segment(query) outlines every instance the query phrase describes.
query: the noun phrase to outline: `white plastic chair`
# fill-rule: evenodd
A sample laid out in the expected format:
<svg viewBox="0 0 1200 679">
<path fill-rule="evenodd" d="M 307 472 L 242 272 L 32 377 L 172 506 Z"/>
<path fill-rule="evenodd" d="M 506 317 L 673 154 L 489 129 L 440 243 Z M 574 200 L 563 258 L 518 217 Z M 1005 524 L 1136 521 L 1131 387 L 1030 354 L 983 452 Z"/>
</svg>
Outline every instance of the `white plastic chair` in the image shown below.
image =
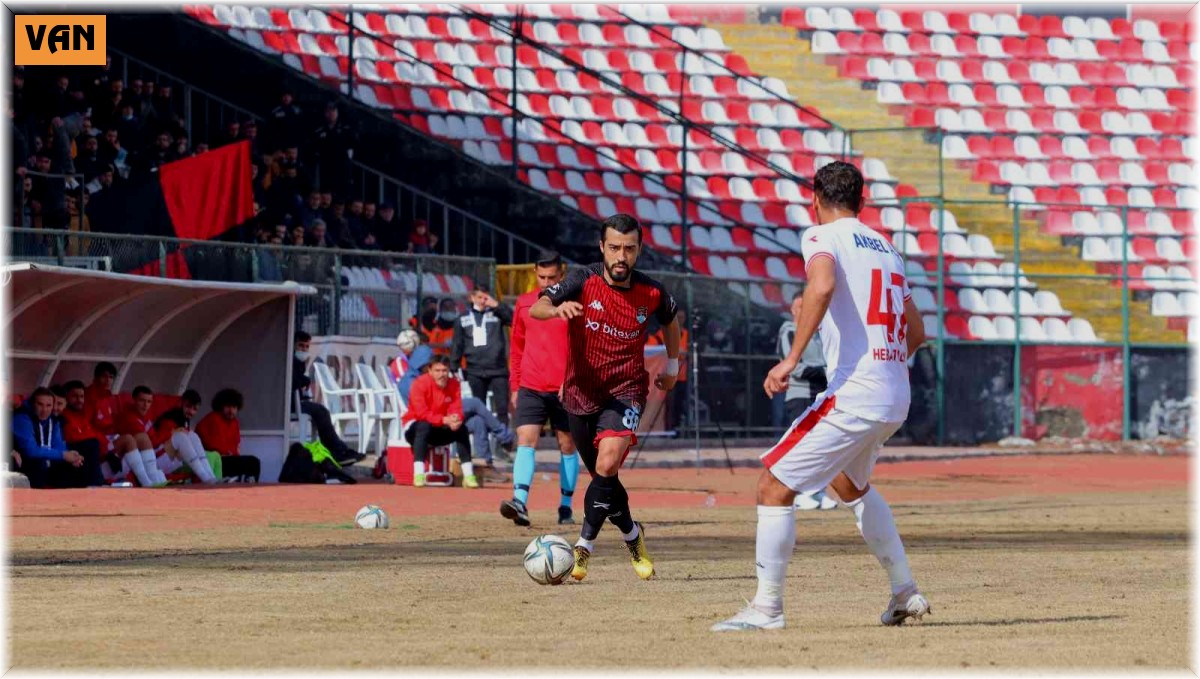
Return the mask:
<svg viewBox="0 0 1200 679">
<path fill-rule="evenodd" d="M 339 436 L 346 438 L 347 423 L 354 423 L 361 440 L 363 431 L 361 414 L 357 411 L 358 397 L 358 389 L 354 387 L 343 387 L 339 386 L 329 366 L 325 363 L 317 361 L 311 365 L 312 378 L 316 383 L 320 392 L 320 402 L 329 411 L 332 423 Z M 347 397 L 352 405 L 348 411 L 344 404 Z"/>
<path fill-rule="evenodd" d="M 363 413 L 363 428 L 359 440 L 359 452 L 366 454 L 373 433 L 376 442 L 378 453 L 386 449 L 388 439 L 395 438 L 398 431 L 401 414 L 398 402 L 398 391 L 393 387 L 385 385 L 368 364 L 356 363 L 354 367 L 359 389 L 359 395 L 364 406 Z"/>
</svg>

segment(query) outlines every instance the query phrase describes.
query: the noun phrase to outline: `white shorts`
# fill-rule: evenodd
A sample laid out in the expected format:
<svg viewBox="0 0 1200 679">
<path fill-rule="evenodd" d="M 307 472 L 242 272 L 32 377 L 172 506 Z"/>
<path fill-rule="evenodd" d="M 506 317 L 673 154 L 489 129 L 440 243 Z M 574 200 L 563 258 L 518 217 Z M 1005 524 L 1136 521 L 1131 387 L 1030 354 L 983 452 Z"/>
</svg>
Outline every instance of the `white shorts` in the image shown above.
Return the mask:
<svg viewBox="0 0 1200 679">
<path fill-rule="evenodd" d="M 836 395 L 823 394 L 794 422 L 778 443 L 760 457 L 765 467 L 782 483 L 797 492 L 811 492 L 824 489 L 843 471 L 858 489 L 864 488 L 869 482 L 879 449 L 901 426 L 903 422 L 882 422 L 867 420 L 836 409 Z"/>
</svg>

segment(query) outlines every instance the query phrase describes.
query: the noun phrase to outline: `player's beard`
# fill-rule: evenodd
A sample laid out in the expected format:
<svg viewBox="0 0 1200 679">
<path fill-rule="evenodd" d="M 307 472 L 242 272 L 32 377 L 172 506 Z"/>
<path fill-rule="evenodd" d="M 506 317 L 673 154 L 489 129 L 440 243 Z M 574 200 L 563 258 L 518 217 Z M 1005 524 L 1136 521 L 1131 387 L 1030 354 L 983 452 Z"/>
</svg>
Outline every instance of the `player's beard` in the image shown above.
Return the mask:
<svg viewBox="0 0 1200 679">
<path fill-rule="evenodd" d="M 632 267 L 622 263 L 619 265 L 624 267 L 622 271 L 619 273 L 615 270 L 618 264 L 606 264 L 606 270 L 611 280 L 615 282 L 622 283 L 628 280 L 632 272 Z"/>
</svg>

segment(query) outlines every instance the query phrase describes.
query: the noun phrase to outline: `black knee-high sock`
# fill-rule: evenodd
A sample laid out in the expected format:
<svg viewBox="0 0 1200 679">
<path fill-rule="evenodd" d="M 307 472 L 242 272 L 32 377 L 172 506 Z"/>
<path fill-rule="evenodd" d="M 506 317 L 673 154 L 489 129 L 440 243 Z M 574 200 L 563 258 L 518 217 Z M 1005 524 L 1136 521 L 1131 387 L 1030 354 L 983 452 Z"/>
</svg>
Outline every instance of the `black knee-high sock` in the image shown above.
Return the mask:
<svg viewBox="0 0 1200 679">
<path fill-rule="evenodd" d="M 634 522 L 631 513 L 628 494 L 618 477 L 614 476 L 610 478 L 614 487 L 611 510 L 608 518 L 622 533 L 627 534 L 633 530 Z"/>
<path fill-rule="evenodd" d="M 586 540 L 594 540 L 598 535 L 606 518 L 610 515 L 613 510 L 615 499 L 615 477 L 606 477 L 594 475 L 586 491 L 584 506 L 584 522 L 581 531 L 582 538 Z"/>
</svg>

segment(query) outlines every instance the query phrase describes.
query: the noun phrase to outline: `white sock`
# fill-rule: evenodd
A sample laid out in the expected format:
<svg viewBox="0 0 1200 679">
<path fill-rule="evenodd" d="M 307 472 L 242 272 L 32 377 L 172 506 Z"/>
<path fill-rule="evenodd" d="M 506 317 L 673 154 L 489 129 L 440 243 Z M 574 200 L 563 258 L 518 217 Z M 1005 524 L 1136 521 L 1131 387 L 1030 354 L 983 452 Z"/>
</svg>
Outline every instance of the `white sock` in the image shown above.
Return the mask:
<svg viewBox="0 0 1200 679">
<path fill-rule="evenodd" d="M 637 523 L 634 523 L 633 528 L 629 533 L 623 533 L 623 537 L 624 541 L 629 542 L 636 540 L 640 533 L 639 527 Z"/>
<path fill-rule="evenodd" d="M 189 432 L 185 437 L 190 443 L 192 448 L 196 455 L 194 469 L 200 468 L 203 472 L 197 471 L 197 474 L 204 483 L 215 483 L 218 481 L 209 461 L 202 442 L 194 432 Z"/>
<path fill-rule="evenodd" d="M 426 466 L 425 462 L 419 461 L 414 461 L 413 466 L 414 471 L 414 475 L 424 475 L 426 472 Z"/>
<path fill-rule="evenodd" d="M 777 507 L 758 505 L 757 510 L 758 518 L 756 540 L 756 567 L 758 583 L 757 592 L 752 604 L 765 613 L 776 615 L 782 613 L 784 583 L 787 569 L 796 541 L 795 514 L 792 506 Z"/>
<path fill-rule="evenodd" d="M 148 475 L 140 451 L 135 450 L 128 453 L 123 456 L 123 467 L 127 466 L 134 474 L 142 487 L 149 487 L 155 485 L 155 481 L 152 477 Z"/>
<path fill-rule="evenodd" d="M 219 481 L 216 477 L 215 472 L 212 468 L 206 454 L 202 454 L 196 461 L 195 465 L 191 468 L 197 470 L 197 474 L 204 483 L 216 483 Z M 202 472 L 198 470 L 203 470 Z"/>
<path fill-rule="evenodd" d="M 868 545 L 888 574 L 893 595 L 915 587 L 915 585 L 906 554 L 889 506 L 883 497 L 872 487 L 863 496 L 847 505 L 854 511 L 859 530 Z"/>
<path fill-rule="evenodd" d="M 575 544 L 576 547 L 581 547 L 587 550 L 589 553 L 593 551 L 594 545 L 593 541 L 584 539 L 585 538 L 580 537 Z"/>
<path fill-rule="evenodd" d="M 464 477 L 472 476 L 474 475 L 473 462 L 462 462 L 461 467 L 462 473 Z"/>
<path fill-rule="evenodd" d="M 142 450 L 140 453 L 147 475 L 153 479 L 155 484 L 165 483 L 167 479 L 157 465 L 157 457 L 154 450 Z"/>
<path fill-rule="evenodd" d="M 203 483 L 212 483 L 214 479 L 213 473 L 207 462 L 207 457 L 202 451 L 197 449 L 195 443 L 187 433 L 178 432 L 172 435 L 171 443 L 175 448 L 179 456 L 183 461 Z"/>
</svg>

